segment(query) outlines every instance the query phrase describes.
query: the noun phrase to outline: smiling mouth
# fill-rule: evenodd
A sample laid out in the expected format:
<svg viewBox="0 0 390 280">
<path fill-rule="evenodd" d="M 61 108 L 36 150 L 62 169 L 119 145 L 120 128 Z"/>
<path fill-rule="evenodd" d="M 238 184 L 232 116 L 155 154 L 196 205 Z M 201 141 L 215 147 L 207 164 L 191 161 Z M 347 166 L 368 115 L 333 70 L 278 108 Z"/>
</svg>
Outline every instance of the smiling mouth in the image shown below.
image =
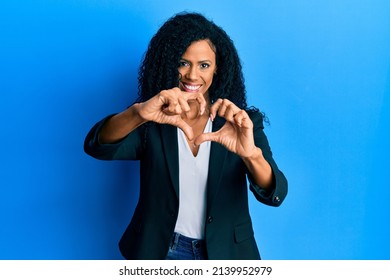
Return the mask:
<svg viewBox="0 0 390 280">
<path fill-rule="evenodd" d="M 193 85 L 181 82 L 182 86 L 184 91 L 189 92 L 194 92 L 198 91 L 201 87 L 203 85 Z"/>
</svg>

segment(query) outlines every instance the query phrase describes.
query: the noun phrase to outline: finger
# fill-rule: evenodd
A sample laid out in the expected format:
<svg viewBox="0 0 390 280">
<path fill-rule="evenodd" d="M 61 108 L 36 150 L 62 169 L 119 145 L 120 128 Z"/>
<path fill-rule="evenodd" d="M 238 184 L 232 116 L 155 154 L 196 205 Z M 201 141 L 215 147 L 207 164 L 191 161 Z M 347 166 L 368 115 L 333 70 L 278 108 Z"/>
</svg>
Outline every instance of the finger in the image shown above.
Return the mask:
<svg viewBox="0 0 390 280">
<path fill-rule="evenodd" d="M 190 107 L 187 101 L 181 96 L 178 99 L 178 101 L 182 110 L 182 111 L 186 112 L 190 111 Z"/>
<path fill-rule="evenodd" d="M 174 114 L 176 109 L 176 105 L 178 104 L 177 98 L 175 97 L 174 90 L 164 90 L 159 93 L 158 98 L 160 100 L 163 112 L 169 114 Z"/>
<path fill-rule="evenodd" d="M 183 120 L 181 118 L 177 121 L 176 126 L 183 131 L 186 136 L 188 140 L 192 140 L 194 136 L 192 128 Z"/>
<path fill-rule="evenodd" d="M 219 109 L 219 108 L 222 104 L 223 100 L 221 99 L 217 99 L 211 107 L 210 110 L 210 117 L 213 122 L 214 120 L 216 115 Z"/>
<path fill-rule="evenodd" d="M 249 128 L 253 128 L 253 123 L 252 121 L 245 110 L 241 110 L 240 112 L 236 114 L 234 118 L 237 125 L 241 126 L 239 127 Z"/>
<path fill-rule="evenodd" d="M 168 107 L 168 111 L 175 114 L 177 110 L 177 108 L 179 104 L 178 105 L 178 100 L 172 99 L 170 99 L 169 102 Z"/>
<path fill-rule="evenodd" d="M 218 114 L 220 117 L 225 117 L 225 113 L 227 108 L 227 103 L 226 99 L 223 99 L 220 106 L 219 105 Z"/>
<path fill-rule="evenodd" d="M 200 114 L 203 115 L 206 110 L 207 103 L 203 95 L 204 94 L 199 94 L 196 100 L 197 100 L 200 106 Z"/>
<path fill-rule="evenodd" d="M 181 90 L 178 88 L 171 88 L 173 89 L 163 90 L 161 91 L 159 95 L 162 101 L 166 106 L 170 106 L 170 105 L 174 106 L 171 108 L 175 108 L 175 107 L 178 102 L 178 98 L 179 98 L 181 94 Z"/>
<path fill-rule="evenodd" d="M 204 133 L 200 135 L 195 139 L 194 144 L 194 145 L 198 146 L 204 142 L 209 141 L 213 141 L 218 142 L 219 137 L 217 132 L 213 132 L 211 133 Z"/>
<path fill-rule="evenodd" d="M 234 122 L 234 117 L 240 110 L 234 103 L 227 99 L 221 99 L 223 100 L 218 100 L 217 106 L 213 108 L 213 114 L 219 113 L 218 114 L 219 116 L 224 118 L 228 121 L 230 122 Z"/>
<path fill-rule="evenodd" d="M 182 111 L 182 113 L 183 111 L 188 118 L 188 114 L 190 111 L 190 107 L 186 100 L 183 98 L 179 98 L 179 103 Z"/>
<path fill-rule="evenodd" d="M 240 127 L 242 127 L 243 123 L 243 121 L 245 121 L 247 116 L 246 115 L 244 110 L 242 110 L 234 116 L 234 123 Z"/>
<path fill-rule="evenodd" d="M 234 116 L 234 123 L 240 127 L 242 126 L 242 122 L 245 116 L 240 112 L 238 113 Z"/>
<path fill-rule="evenodd" d="M 237 109 L 233 107 L 232 104 L 229 104 L 226 108 L 223 116 L 226 120 L 230 122 L 234 122 L 234 117 L 239 111 L 235 110 Z"/>
<path fill-rule="evenodd" d="M 173 95 L 175 96 L 171 96 L 168 101 L 168 109 L 165 111 L 173 114 L 181 114 L 183 111 L 186 112 L 190 110 L 190 108 L 188 104 L 185 100 L 181 95 Z"/>
<path fill-rule="evenodd" d="M 162 111 L 166 114 L 169 115 L 180 115 L 182 112 L 181 105 L 176 102 L 172 102 L 166 107 L 164 107 Z"/>
<path fill-rule="evenodd" d="M 187 101 L 196 101 L 199 105 L 199 112 L 202 116 L 204 112 L 205 112 L 207 104 L 207 103 L 203 95 L 203 94 L 198 93 L 194 93 L 182 92 L 182 93 L 184 97 Z"/>
</svg>

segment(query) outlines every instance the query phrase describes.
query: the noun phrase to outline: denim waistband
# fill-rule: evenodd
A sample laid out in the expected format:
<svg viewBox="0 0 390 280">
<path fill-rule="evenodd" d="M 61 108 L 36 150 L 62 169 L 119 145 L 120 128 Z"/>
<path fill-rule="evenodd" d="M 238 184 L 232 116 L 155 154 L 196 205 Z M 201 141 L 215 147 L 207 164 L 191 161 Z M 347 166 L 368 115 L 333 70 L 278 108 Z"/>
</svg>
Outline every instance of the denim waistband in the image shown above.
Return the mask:
<svg viewBox="0 0 390 280">
<path fill-rule="evenodd" d="M 169 259 L 207 259 L 206 243 L 204 240 L 191 238 L 175 232 L 172 236 L 170 247 L 169 255 L 168 253 Z"/>
<path fill-rule="evenodd" d="M 178 243 L 180 241 L 184 243 L 191 244 L 198 243 L 202 245 L 206 244 L 204 243 L 206 242 L 202 239 L 197 239 L 188 237 L 183 235 L 179 233 L 174 232 L 173 234 L 171 243 Z"/>
</svg>

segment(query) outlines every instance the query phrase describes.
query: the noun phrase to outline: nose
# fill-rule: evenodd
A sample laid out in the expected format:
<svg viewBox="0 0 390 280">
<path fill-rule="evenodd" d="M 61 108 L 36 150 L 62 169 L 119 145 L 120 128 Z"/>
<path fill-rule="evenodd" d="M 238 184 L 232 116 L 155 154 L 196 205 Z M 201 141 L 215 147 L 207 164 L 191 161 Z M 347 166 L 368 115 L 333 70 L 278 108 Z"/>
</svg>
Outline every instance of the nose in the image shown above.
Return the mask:
<svg viewBox="0 0 390 280">
<path fill-rule="evenodd" d="M 198 72 L 196 68 L 197 67 L 192 66 L 188 68 L 188 70 L 185 75 L 185 78 L 189 80 L 197 80 L 198 76 Z"/>
</svg>

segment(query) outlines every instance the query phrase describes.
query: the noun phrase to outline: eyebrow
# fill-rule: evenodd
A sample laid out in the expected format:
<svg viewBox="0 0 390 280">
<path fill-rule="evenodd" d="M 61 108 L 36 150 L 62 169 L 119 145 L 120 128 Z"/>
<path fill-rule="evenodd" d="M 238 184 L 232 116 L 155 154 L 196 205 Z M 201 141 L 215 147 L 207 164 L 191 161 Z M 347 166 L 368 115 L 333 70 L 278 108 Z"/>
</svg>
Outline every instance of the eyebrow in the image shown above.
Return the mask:
<svg viewBox="0 0 390 280">
<path fill-rule="evenodd" d="M 211 60 L 205 59 L 207 60 L 201 60 L 196 63 L 200 64 L 203 63 L 207 63 L 212 64 Z M 183 60 L 187 62 L 192 62 L 190 60 L 183 58 L 180 59 Z"/>
</svg>

